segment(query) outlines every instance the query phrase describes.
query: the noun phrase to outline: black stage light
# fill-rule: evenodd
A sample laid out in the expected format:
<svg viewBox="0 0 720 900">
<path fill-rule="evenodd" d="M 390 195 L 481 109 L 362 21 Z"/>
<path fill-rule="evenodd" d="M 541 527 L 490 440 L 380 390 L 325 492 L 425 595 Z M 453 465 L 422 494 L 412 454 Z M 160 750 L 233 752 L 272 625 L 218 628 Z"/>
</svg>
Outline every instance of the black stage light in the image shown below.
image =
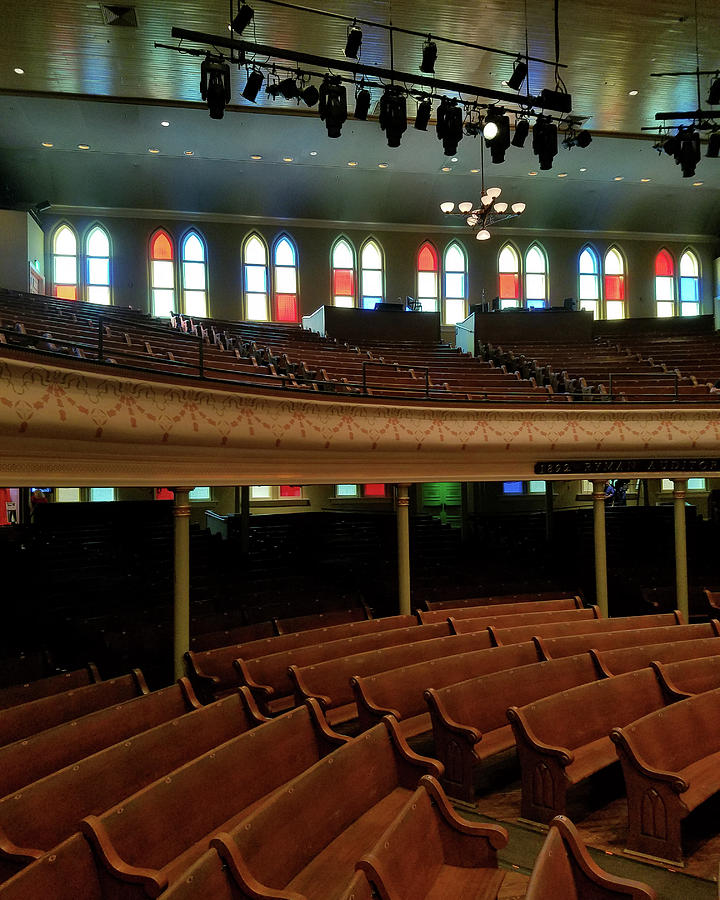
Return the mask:
<svg viewBox="0 0 720 900">
<path fill-rule="evenodd" d="M 300 95 L 305 104 L 309 107 L 314 107 L 319 101 L 319 91 L 314 85 L 310 84 L 302 90 Z"/>
<path fill-rule="evenodd" d="M 232 30 L 238 34 L 242 34 L 245 28 L 249 25 L 253 18 L 254 14 L 254 10 L 246 3 L 242 2 L 238 9 L 238 13 L 233 20 L 232 25 Z"/>
<path fill-rule="evenodd" d="M 680 148 L 680 143 L 677 136 L 669 136 L 662 146 L 665 153 L 670 156 L 676 156 Z"/>
<path fill-rule="evenodd" d="M 244 89 L 242 92 L 242 96 L 250 102 L 255 102 L 263 82 L 264 78 L 263 74 L 257 70 L 253 70 L 249 75 Z"/>
<path fill-rule="evenodd" d="M 354 118 L 360 120 L 365 121 L 369 113 L 371 102 L 371 94 L 369 90 L 363 87 L 361 90 L 356 93 L 355 103 Z"/>
<path fill-rule="evenodd" d="M 707 100 L 708 104 L 712 105 L 716 105 L 720 104 L 720 77 L 716 77 L 711 83 Z"/>
<path fill-rule="evenodd" d="M 521 59 L 519 57 L 515 64 L 512 75 L 507 82 L 507 86 L 513 90 L 517 90 L 520 88 L 528 73 L 528 65 Z"/>
<path fill-rule="evenodd" d="M 201 64 L 201 76 L 200 89 L 202 99 L 207 102 L 210 112 L 210 117 L 216 119 L 223 119 L 224 110 L 231 97 L 230 80 L 230 70 L 228 65 L 224 62 L 222 57 L 214 57 L 208 54 Z"/>
<path fill-rule="evenodd" d="M 324 80 L 319 91 L 319 107 L 320 117 L 325 123 L 329 138 L 340 138 L 342 126 L 347 118 L 347 99 L 346 90 L 339 76 L 333 76 L 327 75 Z"/>
<path fill-rule="evenodd" d="M 681 143 L 679 157 L 679 161 L 682 171 L 683 177 L 691 177 L 695 176 L 696 166 L 701 157 L 700 142 L 700 137 L 699 133 L 690 128 L 685 131 L 681 139 Z"/>
<path fill-rule="evenodd" d="M 558 150 L 557 137 L 557 126 L 547 117 L 539 115 L 533 128 L 533 143 L 532 141 L 533 152 L 538 156 L 541 170 L 548 170 L 552 168 L 552 162 Z"/>
<path fill-rule="evenodd" d="M 572 109 L 572 100 L 571 95 L 566 92 L 556 91 L 552 91 L 544 88 L 541 93 L 541 104 L 543 108 L 563 113 L 569 113 Z"/>
<path fill-rule="evenodd" d="M 425 98 L 418 104 L 416 116 L 414 124 L 414 128 L 418 130 L 427 131 L 427 129 L 432 111 L 432 100 L 429 98 Z"/>
<path fill-rule="evenodd" d="M 285 99 L 293 99 L 299 96 L 298 84 L 294 78 L 287 78 L 278 83 L 278 89 Z"/>
<path fill-rule="evenodd" d="M 407 129 L 407 119 L 406 98 L 401 88 L 388 86 L 380 99 L 380 108 L 379 121 L 381 129 L 385 131 L 389 147 L 399 147 L 402 136 Z"/>
<path fill-rule="evenodd" d="M 503 114 L 503 110 L 494 110 L 491 115 L 489 114 L 485 124 L 494 123 L 497 130 L 495 136 L 486 140 L 486 146 L 490 148 L 492 162 L 498 164 L 504 162 L 505 154 L 510 145 L 510 126 L 509 117 Z"/>
<path fill-rule="evenodd" d="M 592 136 L 590 132 L 586 130 L 583 130 L 578 133 L 575 139 L 577 146 L 581 148 L 586 148 L 592 141 Z"/>
<path fill-rule="evenodd" d="M 710 158 L 717 158 L 720 154 L 720 132 L 712 132 L 709 137 L 706 156 Z"/>
<path fill-rule="evenodd" d="M 437 124 L 436 129 L 438 138 L 443 141 L 444 152 L 446 156 L 454 156 L 457 152 L 458 143 L 463 137 L 463 113 L 455 98 L 450 98 L 443 96 L 441 100 L 437 115 Z"/>
<path fill-rule="evenodd" d="M 422 56 L 422 60 L 419 68 L 421 72 L 429 74 L 434 74 L 435 68 L 434 69 L 438 53 L 437 44 L 428 37 L 428 38 L 423 46 Z"/>
<path fill-rule="evenodd" d="M 345 51 L 345 57 L 356 59 L 362 42 L 362 31 L 357 25 L 352 25 L 348 30 Z"/>
<path fill-rule="evenodd" d="M 529 133 L 529 120 L 524 118 L 516 119 L 515 131 L 511 143 L 514 147 L 523 148 Z"/>
</svg>

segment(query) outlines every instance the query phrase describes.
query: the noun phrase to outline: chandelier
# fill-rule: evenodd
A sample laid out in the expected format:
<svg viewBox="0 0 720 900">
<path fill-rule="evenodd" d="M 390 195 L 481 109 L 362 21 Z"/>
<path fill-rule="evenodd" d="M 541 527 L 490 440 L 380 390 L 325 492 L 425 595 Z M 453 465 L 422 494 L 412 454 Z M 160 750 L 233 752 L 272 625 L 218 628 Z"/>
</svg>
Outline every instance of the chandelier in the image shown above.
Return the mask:
<svg viewBox="0 0 720 900">
<path fill-rule="evenodd" d="M 469 200 L 458 203 L 456 213 L 454 201 L 445 201 L 440 204 L 440 209 L 446 216 L 453 215 L 464 217 L 467 225 L 476 232 L 475 236 L 477 240 L 482 241 L 490 239 L 491 235 L 489 228 L 494 225 L 509 219 L 517 217 L 524 212 L 526 205 L 523 201 L 512 203 L 511 207 L 506 201 L 497 201 L 502 192 L 500 187 L 491 187 L 486 190 L 484 180 L 484 140 L 481 136 L 481 197 L 478 205 Z"/>
</svg>

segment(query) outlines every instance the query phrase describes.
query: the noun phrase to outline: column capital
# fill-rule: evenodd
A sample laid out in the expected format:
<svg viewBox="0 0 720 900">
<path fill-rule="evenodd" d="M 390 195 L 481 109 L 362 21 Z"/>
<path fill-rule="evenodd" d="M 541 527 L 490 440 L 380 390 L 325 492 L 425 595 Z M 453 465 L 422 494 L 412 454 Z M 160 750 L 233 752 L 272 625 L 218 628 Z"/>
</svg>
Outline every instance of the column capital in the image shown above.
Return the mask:
<svg viewBox="0 0 720 900">
<path fill-rule="evenodd" d="M 687 492 L 688 478 L 673 478 L 673 495 L 674 499 L 685 499 Z"/>
<path fill-rule="evenodd" d="M 592 500 L 605 500 L 606 496 L 605 491 L 606 479 L 601 480 L 594 480 L 591 482 L 593 487 L 592 496 Z"/>
<path fill-rule="evenodd" d="M 178 518 L 190 516 L 189 493 L 194 488 L 188 487 L 176 487 L 172 489 L 175 496 L 173 507 L 173 515 Z"/>
</svg>

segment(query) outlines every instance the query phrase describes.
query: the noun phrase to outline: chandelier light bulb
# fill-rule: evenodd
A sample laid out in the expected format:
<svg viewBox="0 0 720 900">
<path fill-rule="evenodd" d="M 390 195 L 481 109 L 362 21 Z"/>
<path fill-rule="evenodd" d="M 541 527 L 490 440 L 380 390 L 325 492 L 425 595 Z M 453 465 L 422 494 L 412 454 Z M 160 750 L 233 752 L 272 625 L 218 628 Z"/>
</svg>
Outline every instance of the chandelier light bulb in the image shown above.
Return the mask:
<svg viewBox="0 0 720 900">
<path fill-rule="evenodd" d="M 479 241 L 489 240 L 491 236 L 489 231 L 487 229 L 483 229 L 478 231 L 475 238 Z"/>
<path fill-rule="evenodd" d="M 464 201 L 458 204 L 458 209 L 460 213 L 467 213 L 472 210 L 473 204 L 471 201 Z"/>
<path fill-rule="evenodd" d="M 487 206 L 491 205 L 492 201 L 492 199 L 488 194 L 484 194 L 481 198 L 481 202 L 483 206 Z"/>
<path fill-rule="evenodd" d="M 472 215 L 467 218 L 466 222 L 468 226 L 473 227 L 479 222 L 478 218 L 476 215 Z"/>
<path fill-rule="evenodd" d="M 491 187 L 486 192 L 488 196 L 494 199 L 498 197 L 502 192 L 501 188 L 497 187 Z"/>
<path fill-rule="evenodd" d="M 455 204 L 450 201 L 445 201 L 440 204 L 441 211 L 446 214 L 451 213 L 454 209 Z"/>
<path fill-rule="evenodd" d="M 520 214 L 525 211 L 526 205 L 524 202 L 517 202 L 511 205 L 512 211 L 516 214 Z"/>
<path fill-rule="evenodd" d="M 493 140 L 497 136 L 498 132 L 498 128 L 497 124 L 493 121 L 489 121 L 484 124 L 483 130 L 483 135 L 486 140 Z"/>
<path fill-rule="evenodd" d="M 501 214 L 506 212 L 508 208 L 508 204 L 505 202 L 499 202 L 494 205 L 494 211 Z"/>
</svg>

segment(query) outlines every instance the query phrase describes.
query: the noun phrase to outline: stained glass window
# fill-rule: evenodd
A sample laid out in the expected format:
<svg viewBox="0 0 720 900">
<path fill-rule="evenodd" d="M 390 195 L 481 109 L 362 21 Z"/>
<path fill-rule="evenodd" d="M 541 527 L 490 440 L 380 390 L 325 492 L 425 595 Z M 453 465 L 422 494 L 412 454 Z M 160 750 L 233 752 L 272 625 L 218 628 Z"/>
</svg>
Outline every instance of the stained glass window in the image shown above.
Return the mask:
<svg viewBox="0 0 720 900">
<path fill-rule="evenodd" d="M 183 240 L 181 253 L 182 263 L 183 311 L 188 315 L 203 318 L 207 316 L 207 272 L 205 244 L 199 234 L 193 230 L 188 233 Z"/>
<path fill-rule="evenodd" d="M 370 240 L 363 247 L 361 253 L 361 301 L 363 309 L 374 309 L 376 303 L 382 302 L 384 293 L 383 286 L 383 261 L 381 249 L 375 240 Z"/>
<path fill-rule="evenodd" d="M 108 234 L 101 226 L 97 225 L 91 229 L 86 238 L 85 248 L 86 282 L 86 298 L 88 302 L 104 305 L 111 305 L 110 252 L 110 244 Z"/>
<path fill-rule="evenodd" d="M 336 497 L 358 497 L 358 484 L 338 484 L 336 487 Z"/>
<path fill-rule="evenodd" d="M 607 319 L 620 319 L 625 317 L 625 267 L 623 258 L 618 249 L 610 248 L 605 257 L 604 276 L 605 298 L 605 310 Z"/>
<path fill-rule="evenodd" d="M 526 306 L 531 309 L 541 309 L 546 306 L 547 294 L 547 261 L 545 253 L 536 243 L 528 249 L 525 258 L 525 298 Z"/>
<path fill-rule="evenodd" d="M 62 225 L 56 230 L 53 241 L 53 296 L 69 300 L 78 300 L 77 255 L 77 239 L 70 227 L 66 225 Z"/>
<path fill-rule="evenodd" d="M 658 317 L 671 317 L 675 315 L 675 268 L 674 261 L 668 250 L 662 249 L 657 255 L 655 261 L 655 287 L 656 313 Z"/>
<path fill-rule="evenodd" d="M 363 496 L 368 497 L 386 497 L 386 489 L 385 484 L 363 484 Z"/>
<path fill-rule="evenodd" d="M 354 252 L 347 239 L 339 238 L 332 249 L 332 294 L 334 306 L 350 308 L 355 307 L 355 263 Z"/>
<path fill-rule="evenodd" d="M 463 247 L 457 242 L 452 242 L 446 249 L 444 257 L 444 324 L 453 325 L 465 319 L 466 315 L 467 283 L 467 258 Z"/>
<path fill-rule="evenodd" d="M 579 258 L 579 305 L 581 310 L 586 310 L 593 313 L 594 318 L 598 318 L 599 312 L 600 290 L 600 270 L 598 253 L 591 247 L 587 245 L 582 251 Z"/>
<path fill-rule="evenodd" d="M 519 285 L 519 259 L 517 251 L 511 245 L 507 244 L 501 249 L 498 260 L 499 286 L 500 309 L 518 307 L 520 300 Z"/>
<path fill-rule="evenodd" d="M 425 242 L 420 248 L 418 253 L 417 280 L 417 298 L 420 302 L 422 312 L 436 312 L 438 308 L 439 291 L 438 274 L 438 256 L 435 247 L 429 242 Z"/>
<path fill-rule="evenodd" d="M 268 258 L 266 245 L 258 235 L 252 235 L 245 241 L 243 254 L 245 319 L 253 321 L 265 321 L 269 320 L 268 299 Z"/>
<path fill-rule="evenodd" d="M 161 317 L 169 317 L 174 310 L 175 304 L 175 276 L 174 265 L 175 255 L 173 243 L 169 234 L 163 230 L 159 230 L 151 237 L 150 248 L 152 305 L 153 315 Z"/>
<path fill-rule="evenodd" d="M 700 311 L 699 284 L 699 265 L 697 257 L 690 249 L 683 253 L 680 262 L 680 311 L 682 316 L 699 315 Z"/>
<path fill-rule="evenodd" d="M 275 320 L 281 322 L 298 322 L 298 315 L 297 254 L 294 244 L 287 236 L 283 236 L 276 242 L 274 250 L 274 292 Z"/>
</svg>

